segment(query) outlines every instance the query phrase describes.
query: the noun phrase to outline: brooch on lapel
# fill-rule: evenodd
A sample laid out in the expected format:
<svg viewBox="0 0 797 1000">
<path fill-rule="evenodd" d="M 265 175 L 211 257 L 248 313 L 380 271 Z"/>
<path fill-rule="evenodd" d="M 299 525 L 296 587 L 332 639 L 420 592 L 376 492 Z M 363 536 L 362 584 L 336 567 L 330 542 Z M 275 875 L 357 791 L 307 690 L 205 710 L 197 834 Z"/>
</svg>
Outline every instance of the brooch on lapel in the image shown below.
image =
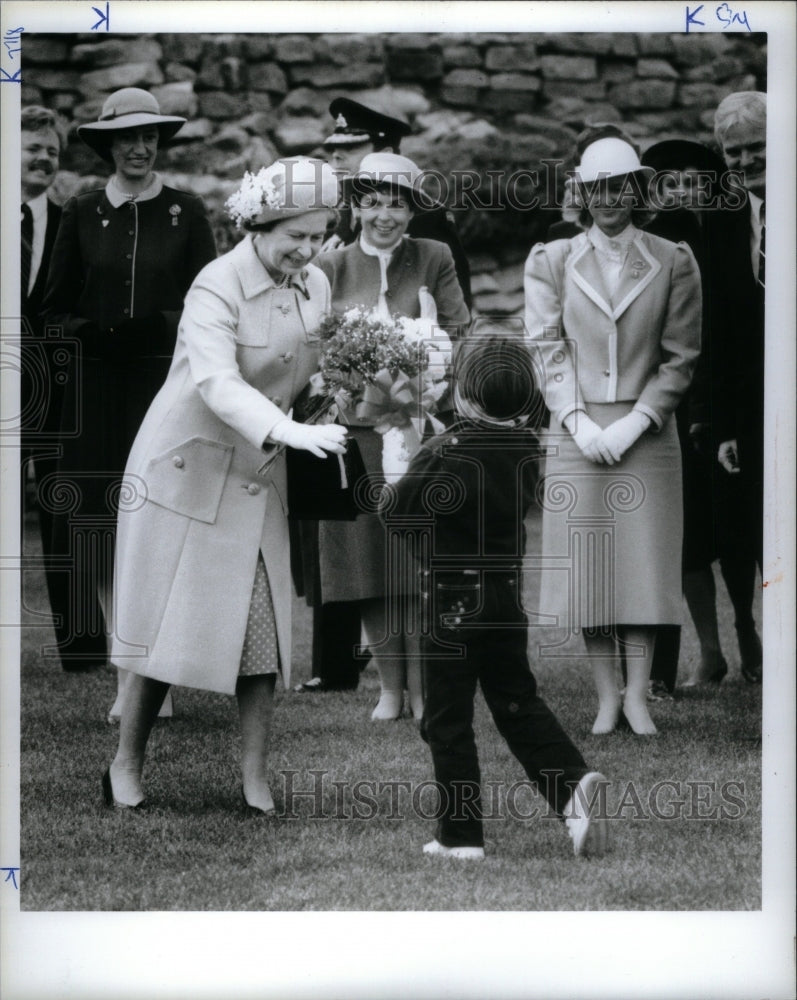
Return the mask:
<svg viewBox="0 0 797 1000">
<path fill-rule="evenodd" d="M 169 213 L 172 217 L 172 226 L 175 227 L 178 225 L 178 218 L 181 212 L 181 207 L 177 204 L 172 204 L 169 209 Z"/>
<path fill-rule="evenodd" d="M 632 278 L 639 278 L 639 272 L 645 267 L 644 262 L 640 260 L 632 261 L 631 268 L 632 266 Z"/>
<path fill-rule="evenodd" d="M 96 210 L 97 214 L 101 217 L 100 219 L 103 229 L 109 225 L 109 220 L 103 217 L 104 213 L 101 205 L 97 205 Z"/>
</svg>

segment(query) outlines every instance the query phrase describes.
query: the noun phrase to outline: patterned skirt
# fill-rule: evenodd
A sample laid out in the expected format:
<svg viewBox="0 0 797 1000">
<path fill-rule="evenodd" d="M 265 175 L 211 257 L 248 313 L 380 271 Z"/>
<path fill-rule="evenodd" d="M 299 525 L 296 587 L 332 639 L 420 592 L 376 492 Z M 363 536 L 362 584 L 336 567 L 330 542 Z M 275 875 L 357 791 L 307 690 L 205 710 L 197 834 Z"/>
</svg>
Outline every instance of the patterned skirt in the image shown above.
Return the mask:
<svg viewBox="0 0 797 1000">
<path fill-rule="evenodd" d="M 278 673 L 280 669 L 276 622 L 269 583 L 262 554 L 259 554 L 250 604 L 248 620 L 239 669 L 239 676 L 247 676 Z"/>
</svg>

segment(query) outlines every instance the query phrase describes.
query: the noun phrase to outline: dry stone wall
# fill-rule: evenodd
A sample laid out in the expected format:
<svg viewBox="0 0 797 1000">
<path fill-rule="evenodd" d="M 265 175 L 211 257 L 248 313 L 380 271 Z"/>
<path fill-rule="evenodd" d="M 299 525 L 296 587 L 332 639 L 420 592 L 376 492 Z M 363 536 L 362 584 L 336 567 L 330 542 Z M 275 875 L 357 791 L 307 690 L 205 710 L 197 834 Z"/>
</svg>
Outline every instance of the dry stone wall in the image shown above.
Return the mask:
<svg viewBox="0 0 797 1000">
<path fill-rule="evenodd" d="M 223 216 L 222 204 L 246 169 L 256 169 L 280 155 L 316 152 L 332 126 L 327 107 L 335 96 L 374 98 L 408 118 L 414 131 L 402 144 L 402 152 L 439 174 L 439 192 L 447 197 L 473 266 L 477 306 L 482 310 L 514 312 L 522 302 L 520 264 L 530 245 L 542 236 L 556 214 L 528 207 L 540 191 L 528 174 L 545 161 L 568 160 L 577 131 L 600 120 L 620 123 L 643 147 L 662 138 L 685 137 L 710 142 L 713 111 L 722 98 L 735 90 L 766 89 L 766 36 L 743 34 L 493 33 L 449 34 L 184 34 L 140 36 L 24 35 L 22 104 L 40 103 L 58 110 L 70 126 L 70 139 L 55 192 L 60 197 L 101 183 L 108 169 L 76 136 L 76 125 L 97 118 L 107 93 L 124 86 L 143 86 L 156 96 L 164 113 L 183 115 L 189 120 L 172 145 L 160 154 L 158 168 L 176 185 L 203 196 L 211 212 L 221 250 L 236 238 Z M 562 173 L 547 181 L 550 194 L 561 189 Z"/>
</svg>

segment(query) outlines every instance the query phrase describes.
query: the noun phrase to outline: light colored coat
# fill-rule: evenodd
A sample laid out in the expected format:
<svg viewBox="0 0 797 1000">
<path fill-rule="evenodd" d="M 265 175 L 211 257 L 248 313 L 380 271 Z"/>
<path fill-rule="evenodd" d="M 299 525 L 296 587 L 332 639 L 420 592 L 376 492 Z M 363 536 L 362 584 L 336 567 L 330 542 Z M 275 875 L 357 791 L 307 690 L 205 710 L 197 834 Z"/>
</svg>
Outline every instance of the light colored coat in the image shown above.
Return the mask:
<svg viewBox="0 0 797 1000">
<path fill-rule="evenodd" d="M 128 461 L 118 523 L 115 594 L 115 627 L 111 660 L 117 666 L 170 683 L 226 693 L 235 690 L 259 551 L 263 556 L 273 599 L 283 682 L 290 680 L 291 588 L 284 454 L 261 476 L 259 472 L 267 458 L 262 446 L 271 429 L 282 420 L 318 365 L 319 341 L 314 333 L 321 315 L 330 309 L 330 289 L 325 275 L 309 265 L 299 288 L 277 288 L 256 255 L 251 236 L 200 272 L 187 295 L 172 366 L 140 429 Z"/>
<path fill-rule="evenodd" d="M 640 231 L 629 251 L 611 305 L 594 249 L 586 234 L 533 247 L 525 265 L 526 329 L 535 346 L 541 369 L 541 389 L 554 420 L 559 422 L 586 402 L 601 403 L 635 401 L 635 408 L 647 414 L 659 430 L 677 405 L 689 385 L 700 350 L 701 314 L 701 290 L 699 270 L 692 252 L 685 243 L 677 244 Z"/>
</svg>

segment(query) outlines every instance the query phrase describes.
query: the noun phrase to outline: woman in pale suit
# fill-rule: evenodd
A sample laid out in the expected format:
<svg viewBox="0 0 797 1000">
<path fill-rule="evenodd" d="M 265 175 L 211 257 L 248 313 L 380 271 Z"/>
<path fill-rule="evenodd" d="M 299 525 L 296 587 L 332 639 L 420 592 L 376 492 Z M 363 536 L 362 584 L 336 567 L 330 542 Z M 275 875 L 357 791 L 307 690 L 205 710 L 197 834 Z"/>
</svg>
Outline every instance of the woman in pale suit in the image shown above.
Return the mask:
<svg viewBox="0 0 797 1000">
<path fill-rule="evenodd" d="M 649 216 L 640 200 L 652 170 L 641 167 L 635 150 L 620 138 L 600 138 L 584 150 L 576 176 L 586 208 L 582 212 L 583 235 L 534 247 L 525 266 L 526 325 L 538 351 L 545 399 L 552 415 L 542 489 L 544 562 L 540 610 L 574 633 L 583 632 L 600 702 L 592 733 L 606 734 L 625 722 L 640 736 L 657 732 L 646 703 L 656 625 L 680 623 L 682 612 L 680 566 L 682 531 L 681 460 L 673 412 L 689 385 L 700 350 L 701 292 L 698 269 L 691 250 L 637 229 Z M 628 683 L 622 701 L 615 669 L 624 658 Z"/>
<path fill-rule="evenodd" d="M 340 315 L 357 304 L 390 316 L 423 317 L 430 306 L 437 324 L 454 340 L 469 318 L 450 248 L 439 241 L 406 237 L 407 228 L 413 215 L 425 202 L 418 186 L 421 170 L 407 157 L 381 152 L 363 157 L 358 174 L 346 182 L 351 188 L 352 215 L 360 231 L 358 239 L 345 248 L 322 254 L 317 263 L 330 280 L 333 310 Z M 420 719 L 422 712 L 419 660 L 408 635 L 392 634 L 388 627 L 388 600 L 399 596 L 390 592 L 385 528 L 376 513 L 361 513 L 354 522 L 336 521 L 319 522 L 320 602 L 360 602 L 364 638 L 379 672 L 382 692 L 372 716 L 373 720 L 392 720 L 400 717 L 406 684 L 413 716 Z M 376 419 L 360 419 L 352 412 L 343 415 L 360 447 L 367 472 L 381 475 L 381 436 L 373 430 Z"/>
<path fill-rule="evenodd" d="M 232 216 L 250 232 L 239 245 L 200 271 L 186 297 L 173 361 L 166 382 L 147 413 L 129 456 L 119 514 L 116 571 L 116 625 L 111 661 L 134 674 L 123 706 L 118 753 L 102 780 L 106 804 L 134 808 L 143 802 L 142 773 L 147 736 L 170 684 L 237 695 L 242 733 L 242 793 L 246 805 L 264 814 L 274 810 L 266 773 L 269 722 L 276 672 L 288 683 L 290 670 L 291 591 L 284 454 L 267 463 L 280 444 L 324 454 L 344 452 L 345 427 L 304 427 L 287 418 L 294 399 L 318 366 L 319 342 L 314 331 L 331 302 L 327 278 L 310 264 L 336 215 L 337 183 L 329 167 L 303 158 L 278 162 L 245 181 L 228 203 Z"/>
</svg>

